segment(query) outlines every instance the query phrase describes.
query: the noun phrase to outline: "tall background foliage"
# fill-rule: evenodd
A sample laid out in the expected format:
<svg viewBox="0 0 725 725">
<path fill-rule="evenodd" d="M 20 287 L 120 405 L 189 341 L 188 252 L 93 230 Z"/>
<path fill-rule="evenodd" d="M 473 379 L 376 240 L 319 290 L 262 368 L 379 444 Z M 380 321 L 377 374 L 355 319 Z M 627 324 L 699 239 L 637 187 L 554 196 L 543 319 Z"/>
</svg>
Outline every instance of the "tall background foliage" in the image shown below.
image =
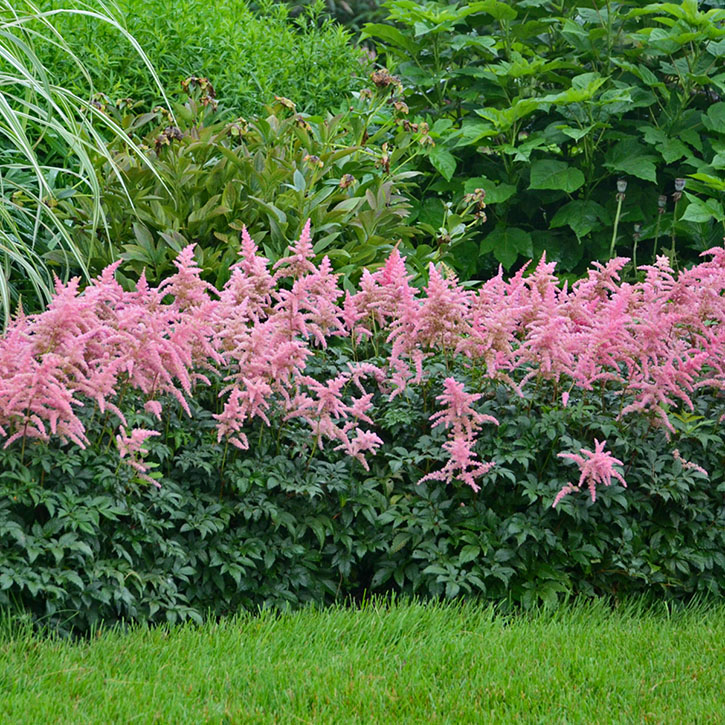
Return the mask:
<svg viewBox="0 0 725 725">
<path fill-rule="evenodd" d="M 600 2 L 535 0 L 513 3 L 490 0 L 465 4 L 392 0 L 384 4 L 391 24 L 367 24 L 361 37 L 374 40 L 380 59 L 401 79 L 404 97 L 413 114 L 429 122 L 434 143 L 427 152 L 432 172 L 421 201 L 421 216 L 443 217 L 443 205 L 436 197 L 458 197 L 476 187 L 485 188 L 490 208 L 488 229 L 458 253 L 460 270 L 475 273 L 490 256 L 507 267 L 544 251 L 566 270 L 576 271 L 590 260 L 607 258 L 611 249 L 615 220 L 619 222 L 613 250 L 631 255 L 633 242 L 639 242 L 639 260 L 651 259 L 654 251 L 672 249 L 681 261 L 719 242 L 725 232 L 723 204 L 725 156 L 725 11 L 688 0 L 678 3 Z M 627 181 L 626 196 L 618 197 L 617 180 Z M 674 184 L 678 177 L 687 180 L 684 194 Z"/>
<path fill-rule="evenodd" d="M 94 230 L 104 226 L 101 181 L 96 174 L 92 159 L 102 157 L 110 162 L 109 172 L 112 176 L 116 168 L 106 145 L 116 136 L 126 138 L 124 130 L 91 102 L 91 86 L 77 87 L 75 92 L 61 84 L 56 68 L 48 68 L 40 58 L 49 45 L 58 57 L 77 70 L 80 80 L 89 81 L 79 58 L 55 27 L 59 18 L 82 18 L 119 36 L 146 71 L 149 86 L 154 86 L 163 101 L 165 96 L 154 69 L 138 44 L 115 19 L 110 7 L 101 0 L 92 4 L 70 3 L 56 11 L 45 11 L 28 1 L 12 2 L 4 0 L 0 5 L 0 223 L 0 300 L 4 320 L 21 299 L 33 310 L 49 300 L 53 288 L 52 273 L 65 277 L 71 268 L 89 277 L 89 263 L 95 252 L 96 238 L 84 254 L 71 239 L 70 230 L 58 208 L 61 202 L 83 198 L 89 211 L 89 224 Z M 140 150 L 130 139 L 127 145 L 129 153 L 139 156 Z M 107 246 L 107 237 L 97 243 Z"/>
<path fill-rule="evenodd" d="M 140 2 L 133 0 L 116 0 L 113 6 L 116 19 L 140 44 L 159 73 L 163 86 L 173 93 L 184 79 L 193 76 L 209 78 L 215 87 L 223 109 L 229 116 L 256 114 L 277 95 L 292 98 L 301 110 L 321 112 L 337 108 L 358 85 L 365 72 L 364 54 L 352 44 L 350 34 L 339 24 L 320 16 L 322 2 L 312 3 L 306 11 L 292 18 L 286 5 L 269 1 L 260 3 L 254 13 L 245 0 L 227 0 L 217 4 L 198 0 L 151 0 Z M 157 91 L 149 82 L 148 72 L 124 37 L 86 17 L 68 15 L 58 20 L 57 28 L 74 48 L 83 66 L 98 90 L 114 98 L 130 97 L 151 107 L 160 100 Z M 84 87 L 84 72 L 49 46 L 42 59 L 55 70 L 68 88 Z M 46 0 L 48 8 L 63 7 L 65 0 Z"/>
<path fill-rule="evenodd" d="M 2 193 L 2 267 L 0 295 L 4 320 L 21 302 L 25 310 L 37 310 L 50 299 L 54 274 L 63 279 L 78 273 L 85 281 L 122 253 L 125 239 L 116 239 L 105 221 L 114 214 L 114 198 L 135 223 L 140 190 L 119 175 L 119 157 L 113 153 L 113 140 L 120 143 L 125 161 L 135 158 L 159 194 L 175 194 L 180 190 L 156 173 L 154 157 L 140 153 L 142 144 L 128 138 L 133 129 L 110 109 L 132 109 L 138 101 L 157 117 L 163 110 L 165 125 L 177 126 L 163 89 L 177 90 L 185 77 L 210 74 L 224 97 L 219 114 L 255 113 L 278 94 L 294 96 L 301 108 L 322 110 L 338 105 L 356 88 L 365 69 L 363 54 L 350 43 L 348 34 L 338 25 L 323 19 L 315 6 L 293 21 L 284 6 L 267 3 L 256 15 L 241 1 L 217 7 L 201 2 L 193 8 L 167 3 L 116 3 L 54 0 L 40 3 L 4 1 L 0 7 L 2 46 L 0 68 L 3 91 L 0 124 L 0 153 Z M 85 234 L 78 238 L 78 214 Z"/>
</svg>

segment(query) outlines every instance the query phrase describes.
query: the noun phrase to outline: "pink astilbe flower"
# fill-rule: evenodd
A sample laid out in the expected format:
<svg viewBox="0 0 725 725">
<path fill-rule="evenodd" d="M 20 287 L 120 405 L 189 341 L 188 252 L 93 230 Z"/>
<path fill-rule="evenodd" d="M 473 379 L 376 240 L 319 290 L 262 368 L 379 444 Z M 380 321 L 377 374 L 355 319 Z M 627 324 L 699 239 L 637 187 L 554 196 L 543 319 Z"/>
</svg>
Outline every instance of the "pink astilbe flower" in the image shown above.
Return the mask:
<svg viewBox="0 0 725 725">
<path fill-rule="evenodd" d="M 368 452 L 375 453 L 377 449 L 383 442 L 375 433 L 357 428 L 355 430 L 355 437 L 351 440 L 344 441 L 334 450 L 341 450 L 361 463 L 365 470 L 369 472 L 369 466 L 365 458 L 364 453 Z"/>
<path fill-rule="evenodd" d="M 517 336 L 522 328 L 524 314 L 527 308 L 528 291 L 523 278 L 524 267 L 508 281 L 503 280 L 503 269 L 500 267 L 497 275 L 483 284 L 471 301 L 469 317 L 463 321 L 466 326 L 456 348 L 456 352 L 461 353 L 482 367 L 488 377 L 501 379 L 508 383 L 520 394 L 516 384 L 510 376 L 516 364 L 515 355 L 518 344 Z"/>
<path fill-rule="evenodd" d="M 457 477 L 476 491 L 481 489 L 475 480 L 489 471 L 494 464 L 493 462 L 484 463 L 478 460 L 473 448 L 476 441 L 475 434 L 478 427 L 487 422 L 498 425 L 498 421 L 492 416 L 479 413 L 472 408 L 472 404 L 481 398 L 481 394 L 467 394 L 463 385 L 450 376 L 444 380 L 444 392 L 436 398 L 445 408 L 432 415 L 430 419 L 434 426 L 441 425 L 450 428 L 449 439 L 442 447 L 451 455 L 443 469 L 427 474 L 418 483 L 428 480 L 442 480 L 448 483 Z"/>
<path fill-rule="evenodd" d="M 477 493 L 481 488 L 476 481 L 490 471 L 495 464 L 491 462 L 481 462 L 472 448 L 473 442 L 464 438 L 458 438 L 444 442 L 443 447 L 450 456 L 449 460 L 442 469 L 429 473 L 418 481 L 418 485 L 427 480 L 440 480 L 449 484 L 455 479 L 459 479 L 472 488 Z"/>
<path fill-rule="evenodd" d="M 449 377 L 444 380 L 444 392 L 435 399 L 445 408 L 429 417 L 434 427 L 441 424 L 446 428 L 452 428 L 452 434 L 456 437 L 472 437 L 479 426 L 484 423 L 500 424 L 495 417 L 479 413 L 473 409 L 472 404 L 481 398 L 481 394 L 469 394 L 465 392 L 464 385 L 453 378 Z"/>
<path fill-rule="evenodd" d="M 160 283 L 158 287 L 159 292 L 164 289 L 164 294 L 170 294 L 174 296 L 174 305 L 180 309 L 199 304 L 207 300 L 209 291 L 217 292 L 213 286 L 201 280 L 201 271 L 194 257 L 194 244 L 190 244 L 181 250 L 173 262 L 178 271 Z"/>
<path fill-rule="evenodd" d="M 412 321 L 415 344 L 445 350 L 454 350 L 464 328 L 464 322 L 469 314 L 471 294 L 459 286 L 455 275 L 443 276 L 431 262 L 429 266 L 429 281 L 425 290 L 426 294 Z"/>
<path fill-rule="evenodd" d="M 176 258 L 176 273 L 155 288 L 142 275 L 134 290 L 125 291 L 113 276 L 119 263 L 110 266 L 81 293 L 78 280 L 56 284 L 56 294 L 45 313 L 17 317 L 0 339 L 0 433 L 8 446 L 22 437 L 88 444 L 79 408 L 94 407 L 122 428 L 117 441 L 122 459 L 146 476 L 138 434 L 127 434 L 122 401 L 143 401 L 143 410 L 161 420 L 169 395 L 190 415 L 192 395 L 212 378 L 222 378 L 222 411 L 216 414 L 218 436 L 241 448 L 248 448 L 248 427 L 298 419 L 308 425 L 317 447 L 329 442 L 366 466 L 364 453 L 374 453 L 381 443 L 372 430 L 374 396 L 386 396 L 389 401 L 423 380 L 428 359 L 443 352 L 451 369 L 472 368 L 472 379 L 491 378 L 523 397 L 530 382 L 554 381 L 541 387 L 566 407 L 577 392 L 589 391 L 621 396 L 621 415 L 644 415 L 671 432 L 670 410 L 693 407 L 698 390 L 725 391 L 725 249 L 709 249 L 710 260 L 676 274 L 664 257 L 644 269 L 645 281 L 629 284 L 620 281 L 624 258 L 599 265 L 573 287 L 558 284 L 554 265 L 543 257 L 532 271 L 526 266 L 506 280 L 502 270 L 473 293 L 462 289 L 455 278 L 430 267 L 428 285 L 418 291 L 397 248 L 374 273 L 364 269 L 357 293 L 343 292 L 328 258 L 315 266 L 309 221 L 288 256 L 276 263 L 274 272 L 243 227 L 240 257 L 221 292 L 203 281 L 190 244 Z M 498 422 L 474 409 L 481 396 L 469 393 L 452 377 L 447 377 L 430 424 L 446 427 L 448 463 L 422 480 L 461 481 L 477 490 L 479 480 L 492 466 L 475 457 L 476 436 L 482 424 Z M 565 455 L 581 467 L 579 486 L 568 484 L 554 501 L 588 483 L 593 500 L 598 484 L 625 479 L 611 466 L 620 464 L 597 442 L 594 450 Z M 351 364 L 326 376 L 308 366 L 318 348 L 327 349 L 326 364 L 336 359 L 340 338 L 349 338 L 355 360 L 362 351 L 356 347 L 371 338 L 379 360 Z"/>
<path fill-rule="evenodd" d="M 391 321 L 388 341 L 393 343 L 390 355 L 390 365 L 396 374 L 392 379 L 397 385 L 396 395 L 402 393 L 409 380 L 406 371 L 407 360 L 411 362 L 415 370 L 411 382 L 418 383 L 423 379 L 423 360 L 431 354 L 429 350 L 454 352 L 458 345 L 458 341 L 466 327 L 465 321 L 469 313 L 470 294 L 458 286 L 455 274 L 444 278 L 434 265 L 429 264 L 429 282 L 425 290 L 426 294 L 420 301 L 410 298 L 406 304 L 400 306 L 397 317 Z"/>
<path fill-rule="evenodd" d="M 396 320 L 406 316 L 414 318 L 419 306 L 417 299 L 418 291 L 409 284 L 412 278 L 405 266 L 405 259 L 396 247 L 391 253 L 384 266 L 372 273 L 364 268 L 358 291 L 353 297 L 356 310 L 380 327 L 385 326 L 389 320 Z"/>
<path fill-rule="evenodd" d="M 231 275 L 220 295 L 220 301 L 225 312 L 235 307 L 235 318 L 246 319 L 256 322 L 268 315 L 272 304 L 272 293 L 275 287 L 275 281 L 268 267 L 268 260 L 259 254 L 256 245 L 248 233 L 246 227 L 242 228 L 242 243 L 240 253 L 240 259 L 231 268 Z"/>
<path fill-rule="evenodd" d="M 142 456 L 147 454 L 149 450 L 144 447 L 144 443 L 148 438 L 161 435 L 158 431 L 138 428 L 133 430 L 128 434 L 123 426 L 120 426 L 120 432 L 116 437 L 116 444 L 121 460 L 135 470 L 140 478 L 160 488 L 159 483 L 153 479 L 147 474 L 148 468 L 143 462 Z"/>
<path fill-rule="evenodd" d="M 365 339 L 372 337 L 373 333 L 366 325 L 360 323 L 367 319 L 367 314 L 362 308 L 361 302 L 357 296 L 352 295 L 348 289 L 345 293 L 345 297 L 340 317 L 343 322 L 348 333 L 354 344 L 358 343 Z"/>
<path fill-rule="evenodd" d="M 279 317 L 279 325 L 285 325 L 291 335 L 298 334 L 305 338 L 312 337 L 322 349 L 327 346 L 327 337 L 331 335 L 338 336 L 347 336 L 347 331 L 337 301 L 342 293 L 338 284 L 337 275 L 333 273 L 330 261 L 326 256 L 320 265 L 308 274 L 295 280 L 291 290 L 280 289 L 276 293 L 275 315 Z"/>
<path fill-rule="evenodd" d="M 315 256 L 314 250 L 311 241 L 311 221 L 308 219 L 302 231 L 299 239 L 290 249 L 292 254 L 277 261 L 272 269 L 277 270 L 275 278 L 290 277 L 297 279 L 305 275 L 316 271 L 315 265 L 311 261 Z"/>
<path fill-rule="evenodd" d="M 678 449 L 674 449 L 673 454 L 673 458 L 680 463 L 683 469 L 696 471 L 702 475 L 709 478 L 709 474 L 706 469 L 695 463 L 684 459 Z"/>
<path fill-rule="evenodd" d="M 622 475 L 614 469 L 614 465 L 623 466 L 622 461 L 613 457 L 609 451 L 603 451 L 607 441 L 599 441 L 595 439 L 595 452 L 582 448 L 578 454 L 567 452 L 558 453 L 558 457 L 572 459 L 580 468 L 580 477 L 576 487 L 570 483 L 564 486 L 555 497 L 552 507 L 556 507 L 562 498 L 570 493 L 580 490 L 586 481 L 591 495 L 592 501 L 596 501 L 596 484 L 602 484 L 610 487 L 613 478 L 617 479 L 626 489 L 627 485 Z"/>
</svg>

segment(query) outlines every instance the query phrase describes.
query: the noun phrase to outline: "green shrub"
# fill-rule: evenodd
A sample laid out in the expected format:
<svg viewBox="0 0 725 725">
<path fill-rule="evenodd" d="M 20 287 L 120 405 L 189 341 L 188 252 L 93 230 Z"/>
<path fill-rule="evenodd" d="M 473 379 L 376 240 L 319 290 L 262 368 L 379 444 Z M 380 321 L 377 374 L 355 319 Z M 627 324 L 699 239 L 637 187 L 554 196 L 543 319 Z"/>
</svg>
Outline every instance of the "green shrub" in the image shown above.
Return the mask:
<svg viewBox="0 0 725 725">
<path fill-rule="evenodd" d="M 508 3 L 488 0 L 468 4 L 390 0 L 385 4 L 395 25 L 369 24 L 362 35 L 377 40 L 380 57 L 401 79 L 412 115 L 428 120 L 435 146 L 428 146 L 430 185 L 420 203 L 425 209 L 440 192 L 458 198 L 478 187 L 486 189 L 491 221 L 477 236 L 484 269 L 491 264 L 490 255 L 507 267 L 544 251 L 566 271 L 578 271 L 593 259 L 607 259 L 613 251 L 630 255 L 638 243 L 639 262 L 651 260 L 654 252 L 670 251 L 686 262 L 721 240 L 725 227 L 723 167 L 725 147 L 725 9 L 698 8 L 696 0 L 673 3 L 598 3 L 575 0 Z M 626 197 L 617 197 L 617 178 L 627 181 Z M 684 194 L 673 184 L 678 177 L 687 180 Z M 621 200 L 621 221 L 616 213 Z"/>
<path fill-rule="evenodd" d="M 315 253 L 329 256 L 336 270 L 350 280 L 357 280 L 364 267 L 374 268 L 382 263 L 395 244 L 401 244 L 416 272 L 424 274 L 430 261 L 452 263 L 456 246 L 464 243 L 479 220 L 473 212 L 476 202 L 463 202 L 436 228 L 419 219 L 414 228 L 407 219 L 417 193 L 414 158 L 425 150 L 426 132 L 401 125 L 402 114 L 389 109 L 389 91 L 384 88 L 363 95 L 344 114 L 313 117 L 297 113 L 288 99 L 280 98 L 260 117 L 223 123 L 211 112 L 204 79 L 197 79 L 188 90 L 194 97 L 183 106 L 175 105 L 177 128 L 164 110 L 138 114 L 125 106 L 106 102 L 102 107 L 146 149 L 150 166 L 139 162 L 121 142 L 108 148 L 120 175 L 111 174 L 108 159 L 98 155 L 96 168 L 112 246 L 99 247 L 90 219 L 77 205 L 68 210 L 74 240 L 80 249 L 96 249 L 91 268 L 97 273 L 117 258 L 124 259 L 123 275 L 135 279 L 145 269 L 148 280 L 157 282 L 174 269 L 172 261 L 186 243 L 197 243 L 196 256 L 211 282 L 222 285 L 240 249 L 239 232 L 244 224 L 272 261 L 281 257 L 309 218 L 316 233 Z"/>
<path fill-rule="evenodd" d="M 572 473 L 555 455 L 562 445 L 575 449 L 602 430 L 583 400 L 566 409 L 553 409 L 542 395 L 524 402 L 501 394 L 486 407 L 507 422 L 481 441 L 481 448 L 498 461 L 478 494 L 466 486 L 414 482 L 439 459 L 443 433 L 429 433 L 424 399 L 407 396 L 383 408 L 385 445 L 371 462 L 371 472 L 331 451 L 319 452 L 308 466 L 303 434 L 291 428 L 276 442 L 276 431 L 261 431 L 250 453 L 233 455 L 216 441 L 210 402 L 193 408 L 194 418 L 169 414 L 166 438 L 149 440 L 150 458 L 159 461 L 161 489 L 137 484 L 128 465 L 119 468 L 117 454 L 96 446 L 90 449 L 30 445 L 21 460 L 17 449 L 0 452 L 0 606 L 22 607 L 49 625 L 84 629 L 98 620 L 172 621 L 257 607 L 292 607 L 393 590 L 428 597 L 472 596 L 527 605 L 575 594 L 616 596 L 636 593 L 679 600 L 698 593 L 722 596 L 725 591 L 725 519 L 723 467 L 725 448 L 714 423 L 683 426 L 678 444 L 683 457 L 698 460 L 712 472 L 710 481 L 676 462 L 662 432 L 653 434 L 644 423 L 621 432 L 614 453 L 626 463 L 627 491 L 616 485 L 601 492 L 595 504 L 582 495 L 567 497 L 555 511 L 550 507 L 555 494 Z"/>
<path fill-rule="evenodd" d="M 303 110 L 320 112 L 339 107 L 349 93 L 359 85 L 363 56 L 352 44 L 346 30 L 329 20 L 321 20 L 318 4 L 292 21 L 285 5 L 271 2 L 260 3 L 258 13 L 252 12 L 245 0 L 229 0 L 216 4 L 200 0 L 117 0 L 115 5 L 118 18 L 143 47 L 159 71 L 164 88 L 177 90 L 181 81 L 190 76 L 209 77 L 217 90 L 228 115 L 257 113 L 277 95 L 289 97 Z M 128 44 L 92 19 L 77 17 L 59 17 L 57 25 L 88 71 L 97 90 L 114 97 L 130 97 L 152 106 L 160 100 L 146 69 L 137 59 Z M 61 55 L 49 55 L 45 63 L 71 86 L 86 87 L 78 68 Z M 48 0 L 47 7 L 61 6 L 65 0 Z"/>
<path fill-rule="evenodd" d="M 324 11 L 351 31 L 358 33 L 366 22 L 384 22 L 386 12 L 377 0 L 324 0 Z M 291 2 L 290 0 L 284 0 L 290 7 L 291 14 L 295 16 L 311 5 L 315 5 L 317 0 L 307 0 Z M 258 9 L 258 4 L 252 0 L 249 5 L 254 9 Z"/>
</svg>

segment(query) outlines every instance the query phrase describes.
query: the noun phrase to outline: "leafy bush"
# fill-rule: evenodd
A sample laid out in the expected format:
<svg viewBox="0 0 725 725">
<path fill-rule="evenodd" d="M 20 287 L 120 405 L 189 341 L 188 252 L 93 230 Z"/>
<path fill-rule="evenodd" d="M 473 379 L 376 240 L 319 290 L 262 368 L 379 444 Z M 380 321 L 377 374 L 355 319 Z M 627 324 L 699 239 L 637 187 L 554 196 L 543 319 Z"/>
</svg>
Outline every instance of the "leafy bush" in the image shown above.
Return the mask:
<svg viewBox="0 0 725 725">
<path fill-rule="evenodd" d="M 358 33 L 366 22 L 381 22 L 385 20 L 386 10 L 380 6 L 378 0 L 324 0 L 324 11 L 352 32 Z M 288 2 L 291 14 L 295 16 L 311 5 L 315 6 L 315 0 L 304 0 L 300 2 Z M 250 2 L 250 7 L 256 10 L 258 5 L 254 2 Z"/>
<path fill-rule="evenodd" d="M 465 4 L 390 0 L 385 4 L 395 25 L 368 24 L 362 36 L 376 39 L 381 56 L 405 85 L 405 100 L 413 115 L 428 120 L 435 145 L 428 147 L 428 160 L 437 173 L 420 203 L 424 208 L 437 193 L 460 195 L 484 187 L 491 207 L 491 224 L 479 232 L 481 269 L 486 269 L 491 254 L 508 268 L 543 251 L 565 271 L 579 271 L 593 259 L 607 259 L 619 248 L 642 259 L 654 259 L 655 249 L 690 263 L 699 252 L 719 242 L 725 229 L 722 178 L 725 122 L 724 9 L 699 8 L 696 0 L 673 3 L 596 3 L 577 0 L 506 3 L 490 0 Z M 626 197 L 616 186 L 618 178 L 626 182 Z"/>
<path fill-rule="evenodd" d="M 188 87 L 192 99 L 175 107 L 176 127 L 163 109 L 144 114 L 106 100 L 102 108 L 146 150 L 149 164 L 140 163 L 121 141 L 108 149 L 121 173 L 113 176 L 107 159 L 99 155 L 96 168 L 113 247 L 97 248 L 89 208 L 85 215 L 75 205 L 68 216 L 79 249 L 99 249 L 92 268 L 98 272 L 117 258 L 124 259 L 123 276 L 136 280 L 144 269 L 148 280 L 156 283 L 173 270 L 173 259 L 188 242 L 197 244 L 196 255 L 208 279 L 221 287 L 239 253 L 242 223 L 255 236 L 272 262 L 280 258 L 309 218 L 318 234 L 315 253 L 328 255 L 336 270 L 356 282 L 364 266 L 373 269 L 381 265 L 396 243 L 403 246 L 417 272 L 424 274 L 429 262 L 452 262 L 455 247 L 465 241 L 479 220 L 472 211 L 478 203 L 468 200 L 448 215 L 443 229 L 434 228 L 419 219 L 416 228 L 407 223 L 418 173 L 409 169 L 427 140 L 425 130 L 396 124 L 404 115 L 389 109 L 389 90 L 374 88 L 338 116 L 310 116 L 298 113 L 289 99 L 279 98 L 260 118 L 223 123 L 212 112 L 212 99 L 206 79 L 194 79 Z"/>
<path fill-rule="evenodd" d="M 577 594 L 623 596 L 634 593 L 679 600 L 697 593 L 722 596 L 725 582 L 725 525 L 722 438 L 708 425 L 680 442 L 683 456 L 693 455 L 711 468 L 709 481 L 678 464 L 662 434 L 638 439 L 645 427 L 624 432 L 614 450 L 631 464 L 626 472 L 630 490 L 606 489 L 597 502 L 568 496 L 555 511 L 549 503 L 570 472 L 555 457 L 560 444 L 577 446 L 576 436 L 565 432 L 573 416 L 559 409 L 554 415 L 540 397 L 527 409 L 519 405 L 497 441 L 499 465 L 477 494 L 467 486 L 413 485 L 435 453 L 433 440 L 412 439 L 426 419 L 400 403 L 389 415 L 408 415 L 407 425 L 387 424 L 386 442 L 366 475 L 327 449 L 308 467 L 288 454 L 284 438 L 280 456 L 266 433 L 251 453 L 228 460 L 220 476 L 224 446 L 214 442 L 211 412 L 194 407 L 194 419 L 169 414 L 169 433 L 164 443 L 150 442 L 151 454 L 163 461 L 161 487 L 141 487 L 101 448 L 28 447 L 22 464 L 16 451 L 0 452 L 0 606 L 21 607 L 50 626 L 86 628 L 99 620 L 173 621 L 264 606 L 285 608 L 393 590 L 426 597 L 472 596 L 527 605 Z"/>
<path fill-rule="evenodd" d="M 160 73 L 162 84 L 171 91 L 178 89 L 180 82 L 191 76 L 209 77 L 217 90 L 228 115 L 250 115 L 258 112 L 277 95 L 290 97 L 306 112 L 336 108 L 358 85 L 364 57 L 351 43 L 347 32 L 333 21 L 320 19 L 320 4 L 314 5 L 296 19 L 290 19 L 287 7 L 283 3 L 261 2 L 255 14 L 244 0 L 228 0 L 217 5 L 200 0 L 150 0 L 143 2 L 119 0 L 115 3 L 117 18 L 138 41 Z M 123 40 L 89 17 L 70 16 L 59 18 L 57 26 L 79 57 L 98 91 L 114 97 L 130 97 L 151 106 L 158 102 L 158 95 L 146 69 Z M 87 87 L 80 71 L 61 54 L 49 54 L 45 59 L 48 66 L 65 79 L 69 87 Z M 49 0 L 48 7 L 55 7 L 64 0 Z"/>
<path fill-rule="evenodd" d="M 289 606 L 392 588 L 438 597 L 467 593 L 529 605 L 573 593 L 649 592 L 678 599 L 701 591 L 721 595 L 725 584 L 724 446 L 719 424 L 724 411 L 725 248 L 712 249 L 712 259 L 675 277 L 663 258 L 638 285 L 618 284 L 624 259 L 615 259 L 569 289 L 558 285 L 551 263 L 541 261 L 532 274 L 493 278 L 473 293 L 431 266 L 424 294 L 413 288 L 397 251 L 375 274 L 364 272 L 358 293 L 344 295 L 326 260 L 317 268 L 308 228 L 273 273 L 246 234 L 241 258 L 221 292 L 202 281 L 190 246 L 176 259 L 177 273 L 155 288 L 142 281 L 128 293 L 113 279 L 115 265 L 79 296 L 75 282 L 61 289 L 45 314 L 15 320 L 0 343 L 0 434 L 6 437 L 0 476 L 0 604 L 26 607 L 36 616 L 84 627 L 100 618 L 169 619 L 230 611 L 240 606 Z"/>
</svg>

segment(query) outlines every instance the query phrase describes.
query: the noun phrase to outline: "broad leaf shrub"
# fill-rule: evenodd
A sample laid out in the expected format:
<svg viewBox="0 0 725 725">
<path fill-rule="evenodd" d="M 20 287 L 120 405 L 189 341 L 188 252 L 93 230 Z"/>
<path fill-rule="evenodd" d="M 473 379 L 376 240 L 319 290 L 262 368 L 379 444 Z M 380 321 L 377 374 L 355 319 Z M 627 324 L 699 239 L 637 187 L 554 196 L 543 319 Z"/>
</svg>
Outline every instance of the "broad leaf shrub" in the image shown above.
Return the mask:
<svg viewBox="0 0 725 725">
<path fill-rule="evenodd" d="M 125 261 L 120 273 L 134 281 L 144 269 L 148 280 L 156 283 L 174 271 L 173 260 L 183 247 L 193 242 L 206 279 L 223 286 L 240 249 L 241 219 L 272 262 L 280 258 L 310 219 L 317 232 L 315 254 L 328 256 L 337 271 L 356 282 L 363 266 L 373 269 L 382 265 L 396 242 L 401 243 L 417 273 L 425 274 L 429 261 L 453 263 L 455 249 L 482 220 L 474 211 L 481 205 L 472 196 L 450 211 L 445 228 L 409 224 L 417 174 L 410 166 L 429 141 L 425 127 L 397 124 L 405 118 L 404 109 L 395 110 L 388 86 L 372 84 L 343 114 L 316 116 L 298 113 L 294 102 L 279 96 L 261 116 L 224 122 L 214 110 L 216 102 L 213 87 L 206 78 L 186 79 L 187 102 L 175 105 L 175 121 L 162 109 L 140 113 L 137 108 L 99 97 L 98 105 L 146 150 L 148 165 L 139 160 L 122 141 L 108 148 L 112 161 L 122 172 L 114 176 L 110 160 L 98 155 L 96 169 L 114 248 L 99 249 L 88 210 L 70 209 L 68 222 L 79 248 L 98 250 L 92 264 L 97 273 L 118 257 Z"/>
<path fill-rule="evenodd" d="M 462 195 L 482 186 L 491 205 L 490 224 L 477 230 L 480 270 L 490 269 L 492 260 L 509 268 L 545 250 L 563 272 L 581 272 L 591 259 L 609 259 L 612 250 L 650 262 L 666 250 L 675 260 L 694 262 L 698 253 L 720 242 L 725 222 L 722 173 L 725 147 L 725 9 L 691 0 L 664 3 L 564 1 L 447 3 L 434 1 L 388 0 L 389 24 L 366 24 L 362 37 L 375 41 L 379 60 L 400 79 L 412 120 L 429 123 L 432 144 L 427 147 L 427 167 L 421 166 L 430 182 L 420 207 L 428 213 L 436 204 L 439 218 L 445 213 L 437 194 Z M 626 181 L 626 195 L 619 198 L 616 183 Z"/>
<path fill-rule="evenodd" d="M 349 33 L 340 25 L 320 15 L 320 3 L 313 4 L 294 20 L 283 3 L 260 2 L 253 12 L 245 0 L 229 0 L 216 4 L 200 0 L 116 0 L 109 8 L 141 46 L 159 72 L 163 86 L 171 92 L 188 76 L 209 77 L 220 94 L 223 112 L 229 117 L 259 113 L 276 95 L 290 97 L 306 112 L 320 112 L 337 108 L 360 84 L 365 75 L 366 55 L 352 44 Z M 159 94 L 147 70 L 135 55 L 129 44 L 90 17 L 62 15 L 52 19 L 81 62 L 97 90 L 113 97 L 130 97 L 152 106 L 159 102 Z M 87 84 L 82 71 L 62 53 L 47 48 L 42 59 L 51 70 L 64 78 L 69 88 L 86 90 Z M 56 9 L 76 0 L 46 0 L 45 9 Z"/>
<path fill-rule="evenodd" d="M 357 290 L 343 293 L 327 259 L 317 266 L 308 225 L 288 255 L 271 266 L 245 231 L 240 259 L 221 291 L 204 282 L 189 245 L 176 258 L 177 271 L 155 288 L 142 279 L 128 292 L 114 279 L 115 264 L 79 295 L 76 281 L 61 285 L 47 312 L 15 319 L 0 343 L 0 425 L 6 442 L 0 454 L 0 604 L 24 608 L 53 625 L 83 629 L 99 619 L 174 620 L 262 605 L 281 607 L 393 589 L 435 597 L 473 595 L 530 605 L 575 593 L 588 595 L 642 592 L 678 599 L 701 593 L 721 595 L 725 584 L 725 449 L 722 436 L 725 325 L 725 247 L 711 249 L 706 262 L 675 275 L 664 257 L 643 270 L 644 282 L 620 283 L 623 257 L 597 266 L 571 288 L 559 284 L 551 262 L 506 280 L 501 273 L 473 291 L 431 266 L 426 288 L 416 289 L 397 250 L 376 273 L 364 272 Z"/>
</svg>

